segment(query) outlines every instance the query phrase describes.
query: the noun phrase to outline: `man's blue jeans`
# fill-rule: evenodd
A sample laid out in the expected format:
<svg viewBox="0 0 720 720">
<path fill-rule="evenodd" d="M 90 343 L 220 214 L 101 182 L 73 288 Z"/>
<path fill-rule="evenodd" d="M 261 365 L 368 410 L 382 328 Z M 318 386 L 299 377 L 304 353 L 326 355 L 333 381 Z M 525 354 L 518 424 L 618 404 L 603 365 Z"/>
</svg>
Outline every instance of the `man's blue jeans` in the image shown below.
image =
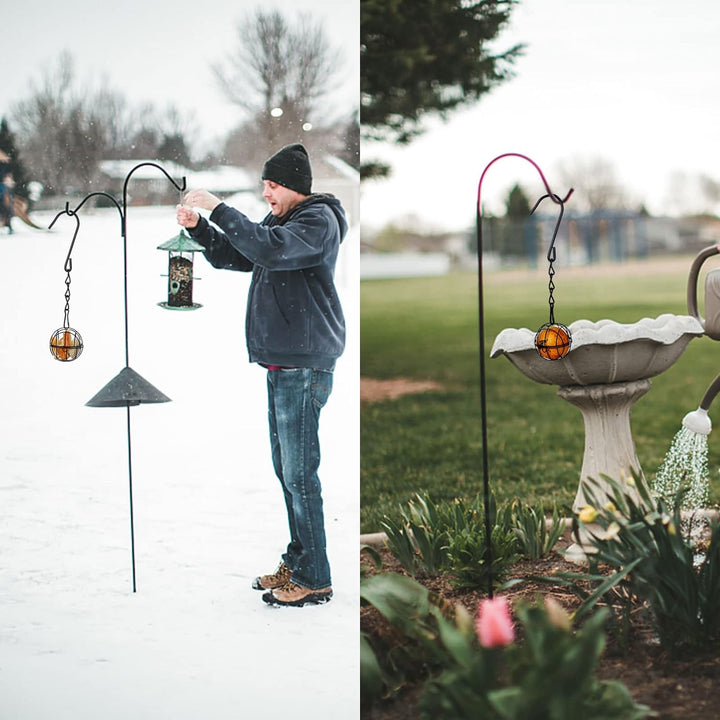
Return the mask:
<svg viewBox="0 0 720 720">
<path fill-rule="evenodd" d="M 318 434 L 320 411 L 327 401 L 332 389 L 333 372 L 306 368 L 292 369 L 268 370 L 268 414 L 273 466 L 282 486 L 286 505 L 291 539 L 283 558 L 284 562 L 292 571 L 291 580 L 304 587 L 317 590 L 331 586 L 330 568 L 327 557 L 321 487 L 317 472 L 320 461 L 320 452 Z"/>
</svg>

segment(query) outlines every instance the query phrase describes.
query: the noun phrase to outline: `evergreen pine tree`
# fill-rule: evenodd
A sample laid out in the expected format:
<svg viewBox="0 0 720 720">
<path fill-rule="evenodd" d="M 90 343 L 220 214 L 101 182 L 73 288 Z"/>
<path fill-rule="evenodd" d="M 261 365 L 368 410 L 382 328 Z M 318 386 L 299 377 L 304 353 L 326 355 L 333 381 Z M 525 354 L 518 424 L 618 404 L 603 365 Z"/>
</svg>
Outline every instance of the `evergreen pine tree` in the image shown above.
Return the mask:
<svg viewBox="0 0 720 720">
<path fill-rule="evenodd" d="M 513 75 L 512 66 L 524 47 L 516 45 L 498 53 L 494 51 L 494 43 L 508 22 L 517 0 L 394 0 L 361 0 L 361 124 L 364 139 L 408 143 L 423 131 L 423 118 L 434 114 L 444 118 L 452 110 L 478 99 Z"/>
<path fill-rule="evenodd" d="M 508 218 L 525 220 L 530 215 L 531 207 L 530 200 L 520 185 L 516 184 L 511 189 L 506 200 L 506 214 Z"/>
</svg>

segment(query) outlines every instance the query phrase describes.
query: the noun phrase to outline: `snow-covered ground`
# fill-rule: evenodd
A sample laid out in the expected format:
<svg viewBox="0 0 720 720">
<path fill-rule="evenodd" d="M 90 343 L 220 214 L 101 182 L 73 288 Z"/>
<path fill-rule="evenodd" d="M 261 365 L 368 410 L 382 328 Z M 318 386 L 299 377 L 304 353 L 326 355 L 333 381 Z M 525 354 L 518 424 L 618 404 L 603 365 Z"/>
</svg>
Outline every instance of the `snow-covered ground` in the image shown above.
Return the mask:
<svg viewBox="0 0 720 720">
<path fill-rule="evenodd" d="M 270 462 L 266 423 L 265 372 L 247 361 L 243 332 L 247 274 L 217 271 L 196 254 L 194 300 L 204 306 L 193 312 L 172 312 L 157 306 L 166 296 L 167 255 L 155 247 L 177 233 L 173 208 L 128 208 L 129 365 L 173 400 L 169 403 L 131 408 L 131 420 L 137 593 L 132 593 L 126 409 L 85 407 L 85 403 L 125 366 L 120 219 L 116 210 L 81 210 L 81 229 L 73 253 L 70 324 L 81 333 L 86 347 L 78 360 L 64 364 L 53 359 L 47 346 L 52 332 L 63 325 L 65 259 L 76 221 L 61 216 L 52 232 L 34 231 L 15 219 L 15 235 L 0 234 L 2 256 L 0 374 L 0 720 L 166 720 L 234 720 L 240 718 L 351 718 L 359 716 L 358 562 L 359 446 L 359 362 L 357 236 L 346 239 L 337 274 L 349 329 L 349 345 L 336 370 L 334 392 L 321 417 L 322 477 L 335 598 L 327 606 L 280 609 L 266 606 L 250 585 L 255 575 L 273 570 L 288 539 L 282 496 Z M 34 216 L 45 227 L 55 213 Z"/>
</svg>

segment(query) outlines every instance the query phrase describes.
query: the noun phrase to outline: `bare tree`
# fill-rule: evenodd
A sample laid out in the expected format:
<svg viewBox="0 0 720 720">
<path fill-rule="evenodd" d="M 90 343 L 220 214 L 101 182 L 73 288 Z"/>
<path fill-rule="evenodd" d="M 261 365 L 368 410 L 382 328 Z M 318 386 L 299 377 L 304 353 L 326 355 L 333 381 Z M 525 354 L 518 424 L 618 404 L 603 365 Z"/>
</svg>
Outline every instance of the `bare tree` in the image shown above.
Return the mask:
<svg viewBox="0 0 720 720">
<path fill-rule="evenodd" d="M 700 174 L 677 171 L 673 171 L 669 178 L 666 193 L 663 199 L 663 211 L 668 214 L 681 216 L 686 215 L 711 214 L 717 213 L 720 202 L 720 182 L 706 174 Z"/>
<path fill-rule="evenodd" d="M 134 109 L 129 106 L 124 95 L 108 88 L 106 81 L 97 89 L 87 82 L 82 86 L 77 82 L 72 55 L 64 51 L 54 65 L 45 70 L 39 80 L 31 83 L 28 97 L 14 105 L 11 114 L 29 177 L 41 182 L 49 194 L 84 192 L 93 189 L 99 179 L 99 165 L 102 159 L 152 158 L 175 159 L 189 163 L 186 141 L 193 121 L 171 106 L 161 114 L 151 105 Z"/>
<path fill-rule="evenodd" d="M 138 108 L 129 115 L 128 122 L 127 142 L 114 150 L 114 157 L 126 159 L 150 159 L 171 160 L 189 167 L 192 163 L 188 146 L 189 139 L 197 134 L 197 127 L 193 116 L 182 113 L 173 105 L 168 105 L 164 111 L 159 111 L 150 103 Z"/>
<path fill-rule="evenodd" d="M 69 96 L 73 81 L 73 64 L 69 53 L 62 53 L 55 68 L 47 72 L 39 85 L 31 84 L 31 96 L 14 107 L 12 114 L 19 142 L 23 149 L 29 173 L 42 181 L 44 185 L 52 191 L 64 185 L 64 164 L 68 160 L 65 134 L 60 129 L 66 127 L 66 121 L 72 111 L 73 102 Z"/>
<path fill-rule="evenodd" d="M 716 209 L 720 200 L 720 181 L 705 174 L 701 174 L 698 178 L 698 182 L 700 190 L 700 194 L 704 202 L 705 206 L 711 209 Z"/>
<path fill-rule="evenodd" d="M 574 194 L 571 200 L 573 208 L 590 212 L 603 209 L 625 209 L 630 201 L 625 190 L 618 179 L 615 168 L 611 162 L 601 157 L 581 157 L 577 156 L 560 164 L 559 171 L 562 186 L 569 190 L 570 186 L 574 188 Z"/>
<path fill-rule="evenodd" d="M 331 90 L 340 64 L 338 51 L 330 46 L 321 23 L 315 22 L 306 15 L 300 15 L 296 22 L 289 23 L 280 12 L 257 10 L 239 23 L 237 28 L 238 42 L 234 52 L 212 68 L 228 98 L 244 110 L 246 115 L 244 126 L 238 129 L 228 143 L 229 148 L 235 146 L 245 161 L 255 164 L 279 146 L 292 142 L 308 142 L 308 128 L 331 124 L 324 115 L 327 106 L 323 104 Z M 245 136 L 244 148 L 237 148 L 241 133 Z"/>
</svg>

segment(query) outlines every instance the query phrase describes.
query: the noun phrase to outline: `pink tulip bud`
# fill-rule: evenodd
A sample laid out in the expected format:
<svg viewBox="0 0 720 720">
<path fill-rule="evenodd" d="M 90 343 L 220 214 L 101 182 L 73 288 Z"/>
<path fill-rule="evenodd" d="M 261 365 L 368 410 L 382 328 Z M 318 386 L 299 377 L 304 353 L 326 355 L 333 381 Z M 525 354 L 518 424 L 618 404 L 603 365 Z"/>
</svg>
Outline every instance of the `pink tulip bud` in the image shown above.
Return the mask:
<svg viewBox="0 0 720 720">
<path fill-rule="evenodd" d="M 475 625 L 476 632 L 481 645 L 487 648 L 503 647 L 513 642 L 515 635 L 509 604 L 506 598 L 500 596 L 492 599 L 488 598 L 481 600 Z"/>
</svg>

